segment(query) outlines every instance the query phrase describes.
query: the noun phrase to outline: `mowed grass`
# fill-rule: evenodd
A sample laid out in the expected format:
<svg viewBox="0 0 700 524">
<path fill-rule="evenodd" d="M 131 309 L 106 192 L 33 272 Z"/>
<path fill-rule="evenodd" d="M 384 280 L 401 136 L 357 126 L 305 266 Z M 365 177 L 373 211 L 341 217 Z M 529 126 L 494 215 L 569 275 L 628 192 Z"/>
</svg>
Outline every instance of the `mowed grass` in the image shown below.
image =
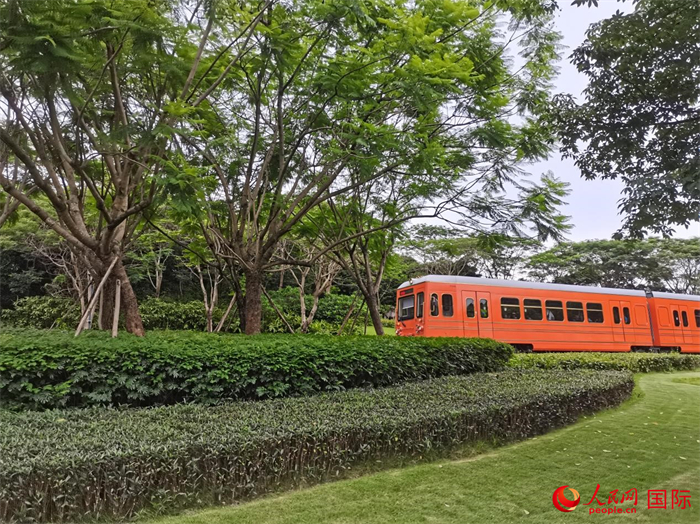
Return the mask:
<svg viewBox="0 0 700 524">
<path fill-rule="evenodd" d="M 700 392 L 698 371 L 670 374 L 640 375 L 633 400 L 619 408 L 586 418 L 571 426 L 531 440 L 501 448 L 470 459 L 430 463 L 317 486 L 234 506 L 183 514 L 157 521 L 162 524 L 205 523 L 211 524 L 280 523 L 509 523 L 513 522 L 564 523 L 602 521 L 679 524 L 700 522 Z M 597 499 L 607 504 L 609 492 L 616 489 L 621 493 L 633 488 L 638 490 L 637 514 L 589 515 L 589 502 L 598 483 L 601 487 Z M 647 509 L 648 489 L 668 489 L 668 508 L 673 490 L 690 490 L 692 508 L 686 509 Z M 564 484 L 580 491 L 582 501 L 572 513 L 561 513 L 552 506 L 552 495 L 555 489 Z M 633 507 L 628 502 L 618 507 Z"/>
<path fill-rule="evenodd" d="M 384 326 L 384 334 L 393 336 L 396 335 L 395 328 L 393 327 Z M 366 335 L 371 335 L 376 336 L 376 330 L 373 325 L 368 325 Z"/>
</svg>

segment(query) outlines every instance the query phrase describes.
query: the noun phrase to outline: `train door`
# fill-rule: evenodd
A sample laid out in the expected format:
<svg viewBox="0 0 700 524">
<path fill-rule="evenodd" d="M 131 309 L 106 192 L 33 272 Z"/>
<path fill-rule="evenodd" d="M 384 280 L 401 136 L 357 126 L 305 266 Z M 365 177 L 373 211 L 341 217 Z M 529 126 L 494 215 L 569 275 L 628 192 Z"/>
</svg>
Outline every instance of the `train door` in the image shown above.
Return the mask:
<svg viewBox="0 0 700 524">
<path fill-rule="evenodd" d="M 624 331 L 624 339 L 626 343 L 634 344 L 635 340 L 635 330 L 632 324 L 632 310 L 630 302 L 622 300 L 620 302 L 622 319 L 622 323 Z"/>
<path fill-rule="evenodd" d="M 609 302 L 613 311 L 611 311 L 613 320 L 612 325 L 613 341 L 623 343 L 626 341 L 625 337 L 625 333 L 623 319 L 623 313 L 622 306 L 620 301 L 613 300 Z"/>
<path fill-rule="evenodd" d="M 493 325 L 493 307 L 491 303 L 490 292 L 476 292 L 478 303 L 478 318 L 479 336 L 483 338 L 494 338 Z"/>
<path fill-rule="evenodd" d="M 683 344 L 684 340 L 681 315 L 681 308 L 676 304 L 671 304 L 671 320 L 673 327 L 673 333 L 674 343 L 679 346 Z"/>
<path fill-rule="evenodd" d="M 478 320 L 478 303 L 476 293 L 472 291 L 461 291 L 461 303 L 464 309 L 463 312 L 463 336 L 468 337 L 479 337 Z"/>
<path fill-rule="evenodd" d="M 690 318 L 692 313 L 688 307 L 684 305 L 680 305 L 679 309 L 681 324 L 682 331 L 683 341 L 686 345 L 693 342 L 691 322 L 694 320 Z"/>
</svg>

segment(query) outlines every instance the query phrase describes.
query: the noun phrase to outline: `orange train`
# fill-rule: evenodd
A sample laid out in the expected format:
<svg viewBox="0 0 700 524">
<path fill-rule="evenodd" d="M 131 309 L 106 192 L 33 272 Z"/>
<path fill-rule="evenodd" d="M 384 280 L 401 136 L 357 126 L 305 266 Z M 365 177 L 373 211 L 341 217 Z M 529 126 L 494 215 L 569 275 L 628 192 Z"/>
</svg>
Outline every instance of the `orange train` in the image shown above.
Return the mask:
<svg viewBox="0 0 700 524">
<path fill-rule="evenodd" d="M 700 296 L 645 291 L 440 275 L 430 275 L 404 282 L 397 290 L 396 333 L 402 336 L 432 336 L 487 337 L 510 343 L 521 351 L 595 351 L 618 352 L 641 351 L 679 351 L 683 353 L 700 353 Z"/>
</svg>

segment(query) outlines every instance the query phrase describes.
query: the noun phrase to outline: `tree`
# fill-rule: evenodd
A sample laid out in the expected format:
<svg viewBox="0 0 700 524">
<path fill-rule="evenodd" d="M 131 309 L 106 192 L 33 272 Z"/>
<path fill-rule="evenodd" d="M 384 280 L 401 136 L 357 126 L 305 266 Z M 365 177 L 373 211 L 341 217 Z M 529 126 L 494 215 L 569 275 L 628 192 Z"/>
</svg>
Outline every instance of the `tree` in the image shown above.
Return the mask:
<svg viewBox="0 0 700 524">
<path fill-rule="evenodd" d="M 9 152 L 8 163 L 18 162 L 31 178 L 31 187 L 7 177 L 5 169 L 0 170 L 0 185 L 9 196 L 29 209 L 66 241 L 78 259 L 101 280 L 114 260 L 116 264 L 106 285 L 102 324 L 106 329 L 112 325 L 112 305 L 117 279 L 121 281 L 121 301 L 127 330 L 140 336 L 144 332 L 135 295 L 121 258 L 143 212 L 160 194 L 161 186 L 190 184 L 186 173 L 170 170 L 169 156 L 173 126 L 182 124 L 191 115 L 181 110 L 185 103 L 191 112 L 206 102 L 224 81 L 247 44 L 246 33 L 260 21 L 259 5 L 225 3 L 217 12 L 217 2 L 201 2 L 154 0 L 89 1 L 51 0 L 43 2 L 0 0 L 0 106 L 8 116 L 0 122 L 0 141 Z M 28 192 L 35 190 L 46 196 L 52 207 L 48 211 L 34 202 Z"/>
<path fill-rule="evenodd" d="M 643 289 L 647 287 L 653 290 L 681 293 L 700 293 L 700 239 L 664 239 L 653 238 L 645 240 L 599 240 L 571 243 L 564 243 L 530 257 L 527 264 L 530 277 L 535 280 L 567 284 L 586 285 L 634 289 Z"/>
<path fill-rule="evenodd" d="M 671 235 L 674 226 L 688 224 L 698 219 L 700 208 L 700 49 L 697 42 L 700 31 L 700 3 L 694 0 L 640 0 L 631 14 L 618 14 L 590 27 L 586 41 L 572 54 L 572 63 L 589 78 L 584 101 L 578 104 L 572 95 L 558 96 L 553 114 L 559 129 L 563 155 L 573 157 L 584 178 L 620 179 L 626 184 L 619 208 L 627 215 L 623 227 L 631 236 L 643 236 L 647 231 Z"/>
<path fill-rule="evenodd" d="M 29 184 L 29 171 L 25 170 L 15 156 L 12 162 L 8 161 L 12 156 L 4 143 L 0 142 L 0 176 L 8 184 L 29 197 L 35 192 L 37 188 Z M 8 194 L 4 192 L 0 194 L 0 229 L 15 213 L 20 205 L 20 201 Z M 7 121 L 6 116 L 3 120 Z"/>
<path fill-rule="evenodd" d="M 280 267 L 281 274 L 286 271 L 290 273 L 299 290 L 300 317 L 301 321 L 300 330 L 303 334 L 308 332 L 318 310 L 320 298 L 330 292 L 334 280 L 341 268 L 331 257 L 318 256 L 318 249 L 310 242 L 306 241 L 302 235 L 299 239 L 287 239 L 280 243 L 280 258 L 298 260 L 302 265 L 288 268 Z M 311 305 L 307 313 L 306 290 L 311 284 Z M 283 288 L 281 278 L 279 289 Z"/>
<path fill-rule="evenodd" d="M 655 247 L 654 257 L 667 269 L 659 276 L 659 285 L 655 288 L 677 293 L 692 294 L 700 294 L 700 238 L 696 237 L 691 239 L 648 239 Z"/>
<path fill-rule="evenodd" d="M 401 247 L 403 253 L 410 253 L 421 262 L 412 271 L 412 276 L 432 274 L 475 276 L 490 278 L 513 279 L 518 277 L 529 255 L 541 248 L 539 239 L 525 236 L 510 236 L 486 231 L 472 236 L 465 236 L 462 230 L 438 226 L 429 226 L 422 224 L 411 230 Z"/>
<path fill-rule="evenodd" d="M 174 243 L 154 229 L 141 230 L 134 239 L 132 247 L 128 255 L 127 265 L 130 278 L 133 282 L 146 281 L 151 285 L 155 298 L 160 298 L 164 275 L 167 263 L 174 253 Z M 172 225 L 163 227 L 170 230 L 170 235 L 176 235 L 176 226 Z"/>
<path fill-rule="evenodd" d="M 481 275 L 488 278 L 505 279 L 510 280 L 518 278 L 528 256 L 541 248 L 542 244 L 537 238 L 510 236 L 498 234 L 483 234 L 469 239 L 475 266 Z"/>
<path fill-rule="evenodd" d="M 636 240 L 619 241 L 615 240 L 596 240 L 574 243 L 562 243 L 547 251 L 532 256 L 528 263 L 530 278 L 541 281 L 551 281 L 556 283 L 637 289 L 643 288 L 647 279 L 658 280 L 657 274 L 660 268 L 657 260 L 651 257 L 652 247 L 649 243 Z"/>
<path fill-rule="evenodd" d="M 415 260 L 416 264 L 410 271 L 410 276 L 415 277 L 430 274 L 469 276 L 479 276 L 473 251 L 473 238 L 464 235 L 463 231 L 440 225 L 419 224 L 410 228 L 399 246 L 399 251 Z"/>
<path fill-rule="evenodd" d="M 423 200 L 450 200 L 449 210 L 478 208 L 496 221 L 508 215 L 499 216 L 498 200 L 462 198 L 475 186 L 489 186 L 492 194 L 522 174 L 517 164 L 546 155 L 551 130 L 538 117 L 546 103 L 557 39 L 548 22 L 553 5 L 548 2 L 433 2 L 368 1 L 360 5 L 348 0 L 329 2 L 291 2 L 270 7 L 254 31 L 249 50 L 232 69 L 227 97 L 218 99 L 215 112 L 201 113 L 202 125 L 179 130 L 180 168 L 211 181 L 202 198 L 183 208 L 204 210 L 200 221 L 216 259 L 232 261 L 245 277 L 245 333 L 259 333 L 263 274 L 293 262 L 276 257 L 278 243 L 312 211 L 327 202 L 352 194 L 354 190 L 389 185 L 389 180 L 417 181 L 414 187 L 424 186 Z M 506 49 L 513 43 L 521 43 L 527 61 L 520 70 L 510 70 Z M 510 18 L 509 35 L 501 38 L 499 21 Z M 521 124 L 511 123 L 512 114 L 521 114 Z"/>
<path fill-rule="evenodd" d="M 397 216 L 391 211 L 396 209 L 393 198 L 381 203 L 383 193 L 379 192 L 372 197 L 372 183 L 363 199 L 356 194 L 344 199 L 329 200 L 328 205 L 321 208 L 320 216 L 307 218 L 315 218 L 315 229 L 318 240 L 324 248 L 321 252 L 327 252 L 347 274 L 351 276 L 362 296 L 376 334 L 382 336 L 384 332 L 380 310 L 380 290 L 385 270 L 395 256 L 394 247 L 397 240 L 401 235 L 401 223 L 395 224 Z"/>
</svg>

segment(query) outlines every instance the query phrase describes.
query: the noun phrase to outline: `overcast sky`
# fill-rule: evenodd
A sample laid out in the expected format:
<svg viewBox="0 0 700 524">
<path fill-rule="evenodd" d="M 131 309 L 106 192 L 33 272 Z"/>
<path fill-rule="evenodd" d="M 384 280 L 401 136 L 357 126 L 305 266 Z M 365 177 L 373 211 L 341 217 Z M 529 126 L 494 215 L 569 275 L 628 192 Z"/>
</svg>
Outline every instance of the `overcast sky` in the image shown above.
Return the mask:
<svg viewBox="0 0 700 524">
<path fill-rule="evenodd" d="M 528 169 L 535 176 L 549 170 L 562 180 L 568 182 L 572 191 L 567 199 L 569 203 L 564 212 L 571 217 L 571 222 L 574 227 L 568 236 L 570 240 L 575 241 L 590 239 L 608 239 L 622 225 L 622 218 L 618 213 L 618 203 L 623 185 L 618 181 L 602 180 L 588 181 L 581 178 L 579 171 L 570 159 L 562 159 L 558 153 L 554 152 L 547 161 L 535 164 Z M 629 12 L 632 8 L 631 2 L 620 3 L 615 0 L 599 0 L 599 7 L 572 7 L 569 0 L 564 0 L 560 3 L 561 9 L 556 18 L 557 29 L 563 36 L 562 44 L 567 47 L 562 52 L 559 75 L 555 83 L 555 91 L 579 95 L 586 86 L 586 77 L 578 72 L 574 66 L 570 64 L 569 57 L 572 51 L 584 41 L 585 33 L 590 24 L 613 15 L 616 11 Z M 695 223 L 690 229 L 678 228 L 676 237 L 700 236 L 700 224 Z"/>
</svg>

